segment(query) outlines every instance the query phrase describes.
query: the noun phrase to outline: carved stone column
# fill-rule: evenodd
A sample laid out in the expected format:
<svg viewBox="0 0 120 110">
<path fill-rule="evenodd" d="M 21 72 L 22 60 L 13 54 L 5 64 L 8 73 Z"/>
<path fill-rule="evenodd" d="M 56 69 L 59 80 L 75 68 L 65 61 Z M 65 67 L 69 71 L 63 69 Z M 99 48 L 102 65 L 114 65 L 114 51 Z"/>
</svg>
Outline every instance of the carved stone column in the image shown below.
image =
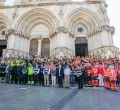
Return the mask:
<svg viewBox="0 0 120 110">
<path fill-rule="evenodd" d="M 41 51 L 42 39 L 42 35 L 38 36 L 37 40 L 38 38 L 38 50 L 37 55 L 41 56 Z"/>
<path fill-rule="evenodd" d="M 7 48 L 10 49 L 14 49 L 15 39 L 15 35 L 11 34 L 10 34 L 7 41 Z"/>
</svg>

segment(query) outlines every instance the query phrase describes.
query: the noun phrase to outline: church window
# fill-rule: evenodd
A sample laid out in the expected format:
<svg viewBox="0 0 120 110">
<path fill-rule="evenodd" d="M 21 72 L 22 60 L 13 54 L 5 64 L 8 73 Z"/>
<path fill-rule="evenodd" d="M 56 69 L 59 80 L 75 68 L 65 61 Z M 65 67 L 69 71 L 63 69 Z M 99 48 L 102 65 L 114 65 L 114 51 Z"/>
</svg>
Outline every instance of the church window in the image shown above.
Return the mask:
<svg viewBox="0 0 120 110">
<path fill-rule="evenodd" d="M 77 30 L 80 34 L 81 33 L 85 30 L 81 27 L 78 27 Z"/>
</svg>

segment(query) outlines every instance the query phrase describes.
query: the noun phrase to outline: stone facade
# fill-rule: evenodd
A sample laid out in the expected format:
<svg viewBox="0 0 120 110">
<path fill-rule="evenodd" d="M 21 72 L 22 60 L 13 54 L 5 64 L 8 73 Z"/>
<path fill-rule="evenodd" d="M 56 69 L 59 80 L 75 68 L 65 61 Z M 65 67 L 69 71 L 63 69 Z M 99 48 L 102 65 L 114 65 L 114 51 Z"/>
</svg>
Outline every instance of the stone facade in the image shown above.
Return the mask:
<svg viewBox="0 0 120 110">
<path fill-rule="evenodd" d="M 43 43 L 43 40 L 47 38 L 50 42 L 49 51 L 49 55 L 52 56 L 58 57 L 63 56 L 67 56 L 69 57 L 75 55 L 75 43 L 77 38 L 81 37 L 85 37 L 87 40 L 88 50 L 88 54 L 91 55 L 96 55 L 107 56 L 111 55 L 112 56 L 117 55 L 119 54 L 119 50 L 114 45 L 113 41 L 114 27 L 110 27 L 110 22 L 107 13 L 107 4 L 104 2 L 100 0 L 88 0 L 81 2 L 77 2 L 70 0 L 15 0 L 15 2 L 14 6 L 5 6 L 1 5 L 0 8 L 0 32 L 2 33 L 0 36 L 0 40 L 4 40 L 3 39 L 7 40 L 7 48 L 8 49 L 4 50 L 3 55 L 8 57 L 13 56 L 19 57 L 18 56 L 24 57 L 29 56 L 31 41 L 33 39 L 37 39 L 37 50 L 36 54 L 41 56 L 43 48 L 45 48 L 49 49 L 46 46 L 42 47 Z"/>
</svg>

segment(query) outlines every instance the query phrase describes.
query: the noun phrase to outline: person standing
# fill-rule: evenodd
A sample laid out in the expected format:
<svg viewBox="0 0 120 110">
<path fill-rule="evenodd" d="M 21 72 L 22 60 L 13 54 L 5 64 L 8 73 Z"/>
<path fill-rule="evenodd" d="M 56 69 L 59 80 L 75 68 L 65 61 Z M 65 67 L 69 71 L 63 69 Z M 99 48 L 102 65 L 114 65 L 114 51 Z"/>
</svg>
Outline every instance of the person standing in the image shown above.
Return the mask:
<svg viewBox="0 0 120 110">
<path fill-rule="evenodd" d="M 83 89 L 83 83 L 84 79 L 83 81 L 83 75 L 82 68 L 78 66 L 77 67 L 77 71 L 76 72 L 77 76 L 78 88 L 79 89 Z"/>
<path fill-rule="evenodd" d="M 39 77 L 40 69 L 37 64 L 34 69 L 34 84 L 37 85 L 39 84 Z"/>
<path fill-rule="evenodd" d="M 20 61 L 21 60 L 18 60 L 16 61 L 17 65 L 17 71 L 16 75 L 18 76 L 16 76 L 19 84 L 22 84 L 22 76 L 23 78 L 22 74 L 23 76 L 22 71 L 22 65 Z"/>
<path fill-rule="evenodd" d="M 120 67 L 119 65 L 117 72 L 117 81 L 119 87 L 120 85 Z"/>
<path fill-rule="evenodd" d="M 56 68 L 54 64 L 53 63 L 51 70 L 51 74 L 52 86 L 55 87 L 56 87 Z"/>
<path fill-rule="evenodd" d="M 92 67 L 90 65 L 88 69 L 87 67 L 87 82 L 88 86 L 91 86 L 92 84 Z"/>
<path fill-rule="evenodd" d="M 98 76 L 99 82 L 99 86 L 102 87 L 104 86 L 103 79 L 103 66 L 99 64 L 98 71 Z"/>
<path fill-rule="evenodd" d="M 11 67 L 9 63 L 7 63 L 5 72 L 6 74 L 5 75 L 6 79 L 6 83 L 10 83 L 10 75 Z"/>
<path fill-rule="evenodd" d="M 39 80 L 39 82 L 40 86 L 44 86 L 44 77 L 43 72 L 44 68 L 43 67 L 43 63 L 40 67 Z"/>
<path fill-rule="evenodd" d="M 4 82 L 5 76 L 5 69 L 6 67 L 4 62 L 2 62 L 0 68 L 1 80 L 1 82 Z"/>
<path fill-rule="evenodd" d="M 68 65 L 66 65 L 66 67 L 64 71 L 65 79 L 65 87 L 68 88 L 70 87 L 70 77 L 71 71 Z"/>
<path fill-rule="evenodd" d="M 24 65 L 22 69 L 22 84 L 27 84 L 27 75 L 28 69 L 26 65 Z"/>
<path fill-rule="evenodd" d="M 58 79 L 58 83 L 59 87 L 62 87 L 63 89 L 63 85 L 64 73 L 62 66 L 63 65 L 58 64 L 60 65 L 56 68 L 56 74 Z"/>
<path fill-rule="evenodd" d="M 17 70 L 18 72 L 18 67 L 15 61 L 14 64 L 13 69 L 12 73 L 13 71 L 12 76 L 13 76 L 12 81 L 13 83 L 18 84 L 18 75 Z"/>
<path fill-rule="evenodd" d="M 75 83 L 75 69 L 76 68 L 72 67 L 71 75 L 70 76 L 70 81 L 72 87 Z"/>
<path fill-rule="evenodd" d="M 34 70 L 32 64 L 30 62 L 28 69 L 28 84 L 31 84 L 29 85 L 34 84 L 33 77 Z"/>
<path fill-rule="evenodd" d="M 50 67 L 49 69 L 46 65 L 43 70 L 44 78 L 44 84 L 45 86 L 49 86 L 49 79 L 50 71 Z"/>
<path fill-rule="evenodd" d="M 113 65 L 112 65 L 109 70 L 109 73 L 110 85 L 111 90 L 117 90 L 117 85 L 116 84 L 117 78 L 117 74 L 115 70 Z"/>
<path fill-rule="evenodd" d="M 110 89 L 110 84 L 109 75 L 109 71 L 110 71 L 108 67 L 103 67 L 103 75 L 104 87 L 106 89 Z"/>
<path fill-rule="evenodd" d="M 11 79 L 11 83 L 14 83 L 15 77 L 14 71 L 15 61 L 14 60 L 10 60 L 11 72 L 10 70 Z"/>
<path fill-rule="evenodd" d="M 98 86 L 99 85 L 98 78 L 98 66 L 96 65 L 94 65 L 92 69 L 93 74 L 92 81 L 92 85 L 94 86 Z"/>
</svg>

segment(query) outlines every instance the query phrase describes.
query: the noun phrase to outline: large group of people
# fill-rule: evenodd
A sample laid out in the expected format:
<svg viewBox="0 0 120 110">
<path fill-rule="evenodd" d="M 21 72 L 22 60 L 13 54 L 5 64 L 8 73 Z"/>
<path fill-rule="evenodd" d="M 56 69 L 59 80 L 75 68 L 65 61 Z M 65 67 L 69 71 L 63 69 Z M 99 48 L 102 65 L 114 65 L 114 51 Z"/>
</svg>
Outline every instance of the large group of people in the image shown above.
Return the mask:
<svg viewBox="0 0 120 110">
<path fill-rule="evenodd" d="M 65 57 L 60 59 L 54 58 L 48 58 L 32 59 L 9 58 L 3 59 L 0 64 L 0 82 L 3 83 L 18 84 L 31 85 L 35 85 L 53 87 L 59 87 L 63 88 L 63 87 L 67 88 L 74 87 L 78 86 L 78 89 L 83 89 L 84 86 L 94 87 L 104 87 L 105 89 L 112 90 L 117 90 L 117 89 L 120 85 L 120 62 L 118 59 L 114 58 L 103 58 L 105 59 L 94 57 L 77 57 L 73 56 L 75 57 L 69 58 Z"/>
</svg>

